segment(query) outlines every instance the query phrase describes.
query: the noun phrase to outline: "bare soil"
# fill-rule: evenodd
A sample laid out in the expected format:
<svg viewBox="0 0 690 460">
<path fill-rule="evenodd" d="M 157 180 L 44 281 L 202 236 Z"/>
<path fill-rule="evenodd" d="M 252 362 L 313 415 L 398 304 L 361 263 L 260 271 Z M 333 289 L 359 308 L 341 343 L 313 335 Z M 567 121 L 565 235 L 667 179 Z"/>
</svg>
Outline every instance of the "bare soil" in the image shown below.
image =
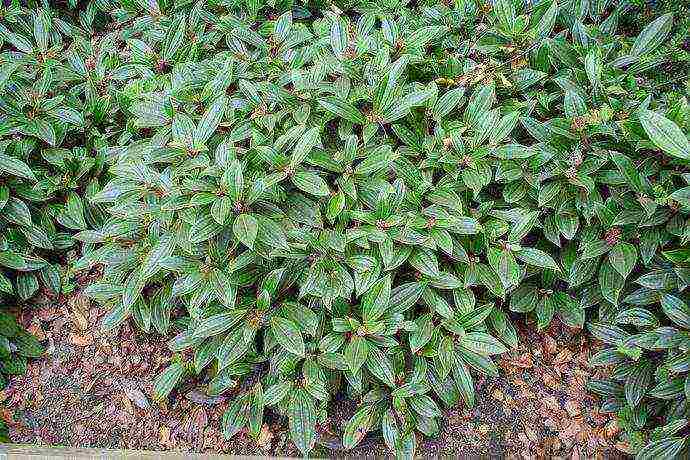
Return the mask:
<svg viewBox="0 0 690 460">
<path fill-rule="evenodd" d="M 15 442 L 39 445 L 180 451 L 253 455 L 299 455 L 289 440 L 286 421 L 277 416 L 264 426 L 258 443 L 243 432 L 228 442 L 221 434 L 220 419 L 230 401 L 229 397 L 207 398 L 200 383 L 188 383 L 174 393 L 165 405 L 152 402 L 152 380 L 172 357 L 161 336 L 137 333 L 129 323 L 109 335 L 99 330 L 99 319 L 107 312 L 78 293 L 55 302 L 43 299 L 21 319 L 47 346 L 46 356 L 31 363 L 25 376 L 16 377 L 0 395 L 0 416 L 10 425 L 10 435 Z M 439 455 L 492 458 L 616 458 L 625 456 L 616 445 L 619 430 L 613 417 L 598 411 L 598 403 L 584 388 L 586 381 L 594 372 L 586 363 L 596 347 L 583 331 L 570 329 L 555 321 L 547 331 L 537 332 L 535 326 L 518 322 L 521 347 L 500 358 L 501 375 L 497 378 L 483 378 L 477 382 L 477 405 L 473 408 L 459 407 L 446 411 L 438 439 L 420 439 L 418 453 L 424 456 Z M 314 454 L 325 457 L 358 456 L 385 456 L 387 451 L 379 435 L 370 435 L 353 453 L 337 450 L 337 435 L 353 409 L 351 402 L 339 401 L 330 413 L 337 414 L 322 430 L 320 445 Z"/>
</svg>

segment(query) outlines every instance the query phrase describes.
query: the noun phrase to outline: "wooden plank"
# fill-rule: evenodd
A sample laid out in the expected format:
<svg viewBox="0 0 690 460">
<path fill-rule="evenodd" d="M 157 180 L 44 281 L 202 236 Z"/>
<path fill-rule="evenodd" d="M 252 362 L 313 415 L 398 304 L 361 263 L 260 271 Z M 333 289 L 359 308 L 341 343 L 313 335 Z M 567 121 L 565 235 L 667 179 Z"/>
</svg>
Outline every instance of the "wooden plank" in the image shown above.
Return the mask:
<svg viewBox="0 0 690 460">
<path fill-rule="evenodd" d="M 113 459 L 132 460 L 221 460 L 244 460 L 273 458 L 277 460 L 281 457 L 238 456 L 230 455 L 202 454 L 183 452 L 162 452 L 127 450 L 60 447 L 44 447 L 28 445 L 0 444 L 0 460 L 19 460 L 23 459 L 32 460 L 66 459 L 73 460 L 92 460 L 96 459 L 109 460 Z"/>
</svg>

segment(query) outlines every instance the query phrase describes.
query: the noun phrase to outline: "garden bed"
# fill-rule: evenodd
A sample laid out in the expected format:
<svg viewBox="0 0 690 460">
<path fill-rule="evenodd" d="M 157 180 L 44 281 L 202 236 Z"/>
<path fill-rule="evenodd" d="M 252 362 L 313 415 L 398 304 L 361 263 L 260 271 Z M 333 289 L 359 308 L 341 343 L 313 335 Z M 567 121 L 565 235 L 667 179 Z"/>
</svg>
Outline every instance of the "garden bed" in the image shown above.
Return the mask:
<svg viewBox="0 0 690 460">
<path fill-rule="evenodd" d="M 454 1 L 284 0 L 27 0 L 2 3 L 0 22 L 0 440 L 37 445 L 299 456 L 389 456 L 408 460 L 419 455 L 592 458 L 634 454 L 638 460 L 687 457 L 690 450 L 690 248 L 690 70 L 688 2 L 556 0 L 458 0 Z"/>
</svg>

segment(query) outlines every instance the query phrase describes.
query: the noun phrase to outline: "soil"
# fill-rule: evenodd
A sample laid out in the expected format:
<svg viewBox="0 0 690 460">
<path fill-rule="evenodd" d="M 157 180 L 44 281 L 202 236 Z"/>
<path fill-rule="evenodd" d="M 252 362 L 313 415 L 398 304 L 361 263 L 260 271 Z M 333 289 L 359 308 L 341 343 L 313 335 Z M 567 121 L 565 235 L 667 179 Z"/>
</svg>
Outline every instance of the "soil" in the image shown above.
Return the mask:
<svg viewBox="0 0 690 460">
<path fill-rule="evenodd" d="M 30 363 L 26 375 L 15 378 L 0 395 L 0 415 L 8 424 L 13 442 L 39 445 L 180 451 L 253 455 L 299 456 L 290 441 L 286 420 L 276 417 L 264 426 L 258 443 L 242 432 L 229 441 L 222 438 L 220 420 L 231 399 L 227 397 L 207 398 L 199 383 L 189 383 L 176 391 L 164 405 L 152 402 L 152 380 L 172 357 L 160 336 L 141 334 L 128 323 L 112 333 L 103 333 L 98 326 L 104 310 L 77 292 L 68 298 L 51 301 L 45 298 L 21 319 L 47 346 L 46 356 Z M 599 402 L 585 391 L 585 382 L 595 373 L 586 363 L 598 346 L 582 331 L 570 329 L 556 321 L 547 331 L 537 332 L 535 325 L 517 321 L 521 346 L 499 359 L 500 377 L 478 379 L 475 408 L 458 407 L 445 412 L 438 439 L 419 439 L 418 454 L 492 458 L 609 458 L 624 457 L 622 444 L 615 444 L 619 431 L 613 416 L 598 412 Z M 355 451 L 347 452 L 331 448 L 338 445 L 337 437 L 323 434 L 314 455 L 324 457 L 385 456 L 388 452 L 379 435 L 370 435 Z M 339 414 L 325 431 L 339 432 L 354 408 L 351 402 L 335 402 L 331 413 Z"/>
</svg>

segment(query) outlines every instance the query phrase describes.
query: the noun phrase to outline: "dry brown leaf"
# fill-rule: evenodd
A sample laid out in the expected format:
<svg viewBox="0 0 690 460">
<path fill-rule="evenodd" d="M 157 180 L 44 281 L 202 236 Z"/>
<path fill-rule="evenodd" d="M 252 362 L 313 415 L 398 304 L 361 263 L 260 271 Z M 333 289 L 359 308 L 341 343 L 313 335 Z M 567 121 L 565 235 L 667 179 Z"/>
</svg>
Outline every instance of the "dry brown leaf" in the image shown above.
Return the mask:
<svg viewBox="0 0 690 460">
<path fill-rule="evenodd" d="M 274 436 L 270 430 L 267 424 L 263 424 L 257 440 L 257 445 L 260 447 L 270 447 L 271 442 Z"/>
<path fill-rule="evenodd" d="M 532 443 L 537 444 L 539 439 L 537 434 L 533 429 L 529 427 L 525 427 L 525 433 L 527 437 Z"/>
<path fill-rule="evenodd" d="M 560 405 L 556 399 L 553 395 L 548 395 L 550 396 L 543 397 L 542 400 L 542 404 L 551 411 L 556 412 L 560 411 L 561 409 Z"/>
<path fill-rule="evenodd" d="M 0 408 L 0 420 L 4 421 L 6 424 L 11 425 L 14 423 L 12 411 L 6 408 Z"/>
<path fill-rule="evenodd" d="M 137 407 L 144 410 L 149 408 L 149 404 L 148 400 L 141 390 L 137 389 L 130 389 L 125 391 L 125 393 L 131 402 Z"/>
<path fill-rule="evenodd" d="M 32 322 L 27 329 L 27 331 L 33 335 L 40 341 L 46 340 L 46 336 L 41 326 L 41 325 L 36 322 Z"/>
<path fill-rule="evenodd" d="M 580 454 L 579 447 L 577 446 L 575 446 L 572 452 L 571 456 L 571 460 L 580 460 Z"/>
<path fill-rule="evenodd" d="M 573 352 L 566 348 L 558 352 L 553 361 L 553 364 L 556 365 L 564 364 L 570 362 L 573 358 Z"/>
<path fill-rule="evenodd" d="M 554 355 L 557 349 L 557 343 L 554 338 L 550 335 L 546 334 L 543 338 L 543 342 L 544 352 L 545 355 Z"/>
<path fill-rule="evenodd" d="M 558 380 L 550 373 L 551 372 L 545 371 L 542 377 L 542 380 L 545 386 L 549 388 L 554 390 L 559 388 L 559 384 Z"/>
<path fill-rule="evenodd" d="M 162 426 L 159 430 L 159 440 L 160 444 L 165 446 L 169 443 L 170 439 L 170 428 L 166 426 Z"/>
<path fill-rule="evenodd" d="M 195 414 L 194 418 L 194 422 L 196 426 L 196 428 L 200 431 L 208 425 L 208 417 L 206 411 L 202 408 L 198 408 Z"/>
<path fill-rule="evenodd" d="M 121 397 L 122 404 L 126 412 L 133 416 L 134 413 L 134 408 L 129 398 L 126 394 L 122 394 Z"/>
<path fill-rule="evenodd" d="M 527 353 L 525 353 L 515 359 L 507 360 L 505 361 L 508 365 L 519 368 L 525 369 L 533 367 L 534 363 L 531 355 Z"/>
<path fill-rule="evenodd" d="M 623 441 L 619 441 L 614 445 L 617 450 L 630 454 L 632 453 L 631 448 L 628 442 Z"/>
<path fill-rule="evenodd" d="M 94 342 L 92 336 L 87 334 L 83 335 L 73 333 L 69 333 L 69 342 L 73 344 L 78 346 L 85 347 L 90 345 Z"/>
<path fill-rule="evenodd" d="M 71 318 L 73 322 L 79 330 L 83 331 L 88 328 L 88 323 L 87 319 L 86 314 L 90 305 L 90 302 L 88 298 L 80 294 L 77 294 L 71 298 L 68 302 L 71 312 Z"/>
<path fill-rule="evenodd" d="M 606 438 L 611 439 L 615 438 L 620 432 L 621 430 L 619 426 L 618 425 L 616 420 L 612 420 L 607 423 L 605 430 L 605 434 Z"/>
<path fill-rule="evenodd" d="M 581 414 L 581 410 L 579 402 L 578 402 L 574 400 L 568 400 L 565 404 L 565 409 L 572 418 Z"/>
</svg>

